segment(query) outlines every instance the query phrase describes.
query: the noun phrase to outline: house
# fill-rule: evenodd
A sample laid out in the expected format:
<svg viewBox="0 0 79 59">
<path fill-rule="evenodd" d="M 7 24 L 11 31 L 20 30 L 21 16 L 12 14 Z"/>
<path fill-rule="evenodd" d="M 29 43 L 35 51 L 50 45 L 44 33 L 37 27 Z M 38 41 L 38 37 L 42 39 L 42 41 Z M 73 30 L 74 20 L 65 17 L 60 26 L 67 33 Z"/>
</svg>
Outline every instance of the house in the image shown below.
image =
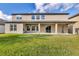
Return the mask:
<svg viewBox="0 0 79 59">
<path fill-rule="evenodd" d="M 68 29 L 69 31 L 69 25 L 73 24 L 71 25 L 74 26 L 74 25 L 76 22 L 77 21 L 68 20 L 72 18 L 69 18 L 69 13 L 15 13 L 13 14 L 12 15 L 12 21 L 6 21 L 5 24 L 5 33 L 21 33 L 19 34 L 28 33 L 46 33 L 61 34 L 68 34 L 69 33 Z M 75 30 L 73 26 L 72 29 L 72 34 L 75 34 Z"/>
<path fill-rule="evenodd" d="M 1 19 L 0 20 L 0 33 L 5 33 L 5 20 Z"/>
<path fill-rule="evenodd" d="M 79 34 L 79 13 L 77 14 L 70 17 L 69 16 L 69 20 L 74 21 L 75 21 L 77 22 L 73 24 L 73 25 L 75 32 L 73 33 L 78 34 Z M 72 24 L 70 29 L 72 30 Z"/>
</svg>

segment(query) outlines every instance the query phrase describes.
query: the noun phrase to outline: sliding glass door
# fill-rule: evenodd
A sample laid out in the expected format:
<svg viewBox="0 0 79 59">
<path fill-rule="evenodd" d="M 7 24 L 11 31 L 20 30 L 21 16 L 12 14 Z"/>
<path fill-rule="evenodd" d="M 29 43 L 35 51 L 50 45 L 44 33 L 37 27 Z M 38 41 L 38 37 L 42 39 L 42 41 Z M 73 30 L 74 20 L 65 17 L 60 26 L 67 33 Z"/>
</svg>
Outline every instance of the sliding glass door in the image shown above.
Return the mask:
<svg viewBox="0 0 79 59">
<path fill-rule="evenodd" d="M 38 26 L 36 25 L 27 25 L 27 32 L 31 32 L 29 33 L 34 32 L 38 32 Z"/>
</svg>

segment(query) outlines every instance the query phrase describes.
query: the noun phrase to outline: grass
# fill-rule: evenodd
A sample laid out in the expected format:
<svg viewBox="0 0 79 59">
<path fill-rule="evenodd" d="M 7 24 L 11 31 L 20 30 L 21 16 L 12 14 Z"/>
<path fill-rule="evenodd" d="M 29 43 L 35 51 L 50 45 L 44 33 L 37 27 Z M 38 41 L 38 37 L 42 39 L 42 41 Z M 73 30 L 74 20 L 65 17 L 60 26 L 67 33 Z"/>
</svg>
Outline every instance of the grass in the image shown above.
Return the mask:
<svg viewBox="0 0 79 59">
<path fill-rule="evenodd" d="M 33 34 L 0 34 L 0 56 L 79 56 L 79 35 L 65 35 L 67 36 L 63 35 L 45 35 L 35 34 L 37 35 Z"/>
</svg>

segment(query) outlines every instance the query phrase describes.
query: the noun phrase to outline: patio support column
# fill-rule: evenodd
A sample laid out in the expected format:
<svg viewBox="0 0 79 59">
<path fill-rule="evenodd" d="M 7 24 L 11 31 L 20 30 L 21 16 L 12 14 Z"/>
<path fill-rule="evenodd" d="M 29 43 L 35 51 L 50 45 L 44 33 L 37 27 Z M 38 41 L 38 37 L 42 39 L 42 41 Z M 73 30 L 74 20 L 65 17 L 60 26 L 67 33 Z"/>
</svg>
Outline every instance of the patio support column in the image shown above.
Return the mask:
<svg viewBox="0 0 79 59">
<path fill-rule="evenodd" d="M 38 25 L 38 30 L 40 34 L 40 22 Z"/>
<path fill-rule="evenodd" d="M 58 26 L 58 25 L 56 22 L 55 27 L 55 34 L 59 33 L 57 32 Z"/>
<path fill-rule="evenodd" d="M 73 34 L 75 34 L 75 29 L 73 25 Z"/>
</svg>

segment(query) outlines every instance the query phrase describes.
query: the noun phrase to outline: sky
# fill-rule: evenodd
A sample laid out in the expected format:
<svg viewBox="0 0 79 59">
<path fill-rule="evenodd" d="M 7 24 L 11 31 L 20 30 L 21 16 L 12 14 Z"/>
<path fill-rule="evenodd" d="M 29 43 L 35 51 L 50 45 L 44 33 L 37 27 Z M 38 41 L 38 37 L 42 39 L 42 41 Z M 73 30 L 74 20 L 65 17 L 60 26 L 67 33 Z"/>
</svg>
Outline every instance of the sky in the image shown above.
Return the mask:
<svg viewBox="0 0 79 59">
<path fill-rule="evenodd" d="M 6 19 L 10 20 L 12 16 L 11 15 L 11 14 L 16 13 L 69 13 L 70 15 L 74 15 L 78 13 L 79 13 L 79 3 L 0 3 L 0 18 Z"/>
<path fill-rule="evenodd" d="M 0 10 L 6 14 L 18 13 L 22 13 L 33 12 L 34 9 L 35 11 L 35 5 L 32 3 L 28 4 L 30 3 L 0 3 Z"/>
</svg>

